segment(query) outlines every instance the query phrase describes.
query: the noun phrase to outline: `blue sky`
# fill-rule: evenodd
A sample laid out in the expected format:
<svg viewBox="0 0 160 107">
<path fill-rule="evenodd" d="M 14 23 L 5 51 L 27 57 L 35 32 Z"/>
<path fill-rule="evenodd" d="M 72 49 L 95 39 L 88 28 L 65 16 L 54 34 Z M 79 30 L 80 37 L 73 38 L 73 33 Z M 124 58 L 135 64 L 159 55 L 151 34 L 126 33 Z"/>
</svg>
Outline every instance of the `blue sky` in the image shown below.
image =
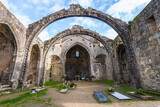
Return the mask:
<svg viewBox="0 0 160 107">
<path fill-rule="evenodd" d="M 41 19 L 41 18 L 60 10 L 64 8 L 69 8 L 69 5 L 73 3 L 75 4 L 79 4 L 83 7 L 86 8 L 91 7 L 95 9 L 103 12 L 112 16 L 120 19 L 128 23 L 128 21 L 133 20 L 134 17 L 140 13 L 143 9 L 151 0 L 0 0 L 23 24 L 27 28 L 29 24 Z M 111 39 L 114 39 L 117 35 L 117 33 L 109 26 L 105 23 L 99 20 L 91 18 L 79 17 L 74 17 L 72 18 L 67 18 L 59 20 L 53 23 L 48 26 L 40 33 L 39 37 L 40 37 L 42 41 L 47 40 L 54 36 L 58 33 L 66 29 L 70 28 L 75 24 L 83 26 L 86 29 L 90 29 L 90 30 L 98 32 L 100 35 L 105 36 Z"/>
</svg>

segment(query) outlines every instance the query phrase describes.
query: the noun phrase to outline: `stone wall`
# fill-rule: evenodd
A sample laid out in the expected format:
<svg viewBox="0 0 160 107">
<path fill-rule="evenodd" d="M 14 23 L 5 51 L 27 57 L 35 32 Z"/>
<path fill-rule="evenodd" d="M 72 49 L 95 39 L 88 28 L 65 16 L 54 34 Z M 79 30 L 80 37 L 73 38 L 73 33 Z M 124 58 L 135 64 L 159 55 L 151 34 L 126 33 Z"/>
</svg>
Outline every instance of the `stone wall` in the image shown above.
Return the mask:
<svg viewBox="0 0 160 107">
<path fill-rule="evenodd" d="M 146 89 L 150 90 L 159 91 L 160 93 L 160 1 L 158 0 L 152 0 L 152 2 L 148 4 L 148 5 L 134 20 L 130 23 L 131 25 L 130 29 L 132 42 L 135 52 L 138 65 L 140 73 L 141 82 L 141 86 Z"/>
<path fill-rule="evenodd" d="M 62 62 L 62 67 L 59 67 L 63 70 L 57 74 L 64 74 L 65 73 L 65 69 L 66 57 L 68 51 L 73 47 L 77 45 L 81 46 L 86 49 L 89 54 L 90 60 L 90 74 L 93 78 L 94 76 L 93 80 L 99 80 L 112 79 L 112 72 L 113 68 L 112 67 L 112 59 L 110 55 L 106 50 L 103 45 L 99 41 L 94 38 L 89 36 L 90 35 L 78 34 L 80 33 L 76 34 L 76 32 L 74 35 L 70 35 L 62 37 L 58 40 L 54 42 L 52 42 L 53 38 L 51 40 L 44 42 L 48 44 L 52 43 L 52 44 L 49 49 L 48 53 L 45 54 L 47 55 L 45 63 L 46 67 L 46 74 L 49 76 L 49 73 L 47 73 L 48 72 L 50 68 L 51 58 L 55 55 L 59 57 Z M 107 43 L 110 44 L 110 45 L 107 46 L 108 49 L 111 49 L 111 47 L 110 39 L 106 38 L 104 39 L 109 42 Z M 77 30 L 81 27 L 80 26 L 78 27 L 77 25 L 73 27 L 75 31 L 75 27 Z M 103 58 L 103 63 L 97 59 L 100 59 Z M 49 80 L 48 76 L 47 78 L 46 76 L 46 80 Z M 46 45 L 44 46 L 48 47 L 48 45 Z M 63 33 L 65 33 L 64 30 Z M 59 34 L 61 34 L 60 32 Z M 60 75 L 56 75 L 58 76 Z M 71 30 L 72 32 L 72 29 Z M 103 56 L 105 57 L 102 57 Z"/>
<path fill-rule="evenodd" d="M 35 71 L 36 75 L 35 79 L 36 77 L 35 84 L 39 84 L 41 76 L 41 72 L 43 69 L 43 64 L 42 66 L 43 60 L 43 55 L 44 47 L 44 43 L 37 37 L 35 38 L 34 39 L 29 49 L 29 59 L 28 60 L 29 64 L 26 70 L 27 70 L 26 74 L 24 78 L 26 80 L 27 80 L 27 76 L 30 71 L 32 74 L 32 70 L 31 71 L 30 66 L 32 68 L 33 66 L 33 69 L 36 67 L 38 69 L 34 70 L 33 71 Z M 36 48 L 35 52 L 33 51 L 32 51 L 34 46 L 36 46 Z M 35 64 L 35 67 L 32 65 L 31 64 L 31 63 L 34 64 Z M 31 61 L 31 60 L 34 61 L 33 63 Z M 38 59 L 36 58 L 39 57 Z M 36 59 L 38 60 L 35 60 Z"/>
<path fill-rule="evenodd" d="M 32 47 L 36 44 L 38 45 L 40 51 L 40 55 L 37 74 L 37 78 L 36 83 L 38 84 L 41 78 L 43 78 L 47 72 L 41 72 L 44 71 L 48 71 L 51 60 L 51 55 L 56 55 L 60 58 L 61 62 L 56 64 L 55 70 L 58 69 L 62 72 L 59 76 L 56 80 L 60 78 L 64 72 L 65 60 L 66 62 L 65 56 L 67 51 L 72 47 L 77 44 L 82 46 L 89 52 L 90 56 L 91 72 L 91 76 L 95 77 L 95 80 L 110 79 L 110 80 L 114 79 L 115 81 L 124 82 L 122 77 L 125 76 L 126 81 L 128 81 L 129 75 L 129 70 L 132 75 L 132 79 L 136 82 L 132 85 L 139 87 L 139 73 L 140 75 L 140 81 L 141 87 L 149 90 L 160 91 L 160 0 L 152 0 L 140 14 L 129 24 L 128 29 L 126 23 L 118 19 L 116 19 L 108 15 L 91 8 L 85 9 L 78 5 L 71 5 L 69 9 L 67 10 L 64 9 L 56 13 L 54 13 L 30 25 L 28 29 L 26 35 L 26 29 L 16 17 L 0 2 L 0 59 L 4 61 L 0 65 L 0 77 L 2 74 L 1 70 L 10 69 L 9 74 L 9 81 L 13 83 L 13 87 L 16 88 L 18 84 L 19 76 L 23 82 L 25 82 L 30 60 Z M 48 43 L 44 49 L 44 43 L 36 36 L 43 30 L 43 28 L 56 20 L 67 17 L 71 17 L 73 16 L 84 16 L 93 17 L 103 21 L 107 23 L 115 29 L 119 33 L 120 37 L 118 37 L 113 41 L 101 36 L 97 33 L 89 30 L 79 26 L 76 26 L 71 29 L 61 32 L 49 41 L 50 45 Z M 126 53 L 128 58 L 129 69 L 122 73 L 119 61 L 119 56 L 117 52 L 118 47 L 124 44 L 125 49 L 127 49 Z M 4 34 L 7 39 L 5 44 L 4 42 Z M 10 34 L 6 34 L 6 32 L 11 32 Z M 105 58 L 105 60 L 101 61 L 102 58 Z M 7 57 L 6 61 L 3 57 Z M 87 34 L 91 37 L 86 37 Z M 46 48 L 50 48 L 46 51 L 45 49 Z M 47 54 L 48 50 L 51 51 Z M 130 29 L 130 37 L 129 35 L 129 31 Z M 26 38 L 28 39 L 26 43 Z M 49 62 L 47 66 L 47 61 Z M 110 46 L 113 45 L 113 48 Z M 13 62 L 10 60 L 13 59 Z M 102 56 L 105 55 L 105 57 Z"/>
<path fill-rule="evenodd" d="M 0 82 L 3 84 L 9 84 L 10 77 L 12 73 L 14 67 L 15 59 L 14 55 L 16 51 L 16 44 L 14 42 L 16 41 L 13 39 L 12 38 L 13 35 L 8 32 L 11 32 L 6 30 L 8 29 L 4 28 L 7 26 L 0 24 Z"/>
<path fill-rule="evenodd" d="M 115 39 L 114 41 L 113 39 L 113 46 L 112 44 L 113 48 L 113 70 L 114 80 L 122 83 L 131 83 L 131 75 L 128 68 L 128 63 L 126 62 L 128 62 L 127 58 L 127 54 L 125 48 L 125 47 L 120 37 L 118 35 Z"/>
<path fill-rule="evenodd" d="M 16 53 L 14 53 L 14 57 L 16 57 L 15 60 L 15 65 L 12 70 L 12 75 L 10 79 L 10 80 L 14 85 L 14 87 L 17 87 L 18 83 L 18 79 L 20 75 L 20 73 L 22 69 L 22 64 L 24 57 L 25 46 L 26 36 L 26 28 L 24 26 L 12 13 L 0 2 L 0 24 L 3 24 L 9 27 L 9 28 L 13 34 L 13 36 L 14 36 L 17 49 L 16 48 Z"/>
</svg>

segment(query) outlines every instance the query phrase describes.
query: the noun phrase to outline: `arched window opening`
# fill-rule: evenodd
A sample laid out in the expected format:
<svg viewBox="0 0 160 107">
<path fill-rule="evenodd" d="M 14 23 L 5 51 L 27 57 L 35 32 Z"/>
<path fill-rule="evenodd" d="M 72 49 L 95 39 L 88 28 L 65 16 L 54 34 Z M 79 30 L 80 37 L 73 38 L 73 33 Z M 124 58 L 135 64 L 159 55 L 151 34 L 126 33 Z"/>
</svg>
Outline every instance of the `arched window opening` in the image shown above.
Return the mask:
<svg viewBox="0 0 160 107">
<path fill-rule="evenodd" d="M 67 79 L 72 80 L 90 80 L 90 56 L 87 50 L 81 46 L 80 45 L 76 45 L 74 46 L 67 52 L 66 57 L 65 70 L 66 76 L 67 74 Z"/>
<path fill-rule="evenodd" d="M 79 58 L 79 51 L 77 49 L 76 54 L 76 58 Z"/>
<path fill-rule="evenodd" d="M 29 85 L 33 84 L 31 85 L 35 85 L 37 81 L 36 81 L 38 73 L 37 73 L 39 68 L 40 54 L 39 46 L 37 44 L 33 46 L 31 52 L 30 61 L 28 70 L 27 75 L 27 84 Z"/>
</svg>

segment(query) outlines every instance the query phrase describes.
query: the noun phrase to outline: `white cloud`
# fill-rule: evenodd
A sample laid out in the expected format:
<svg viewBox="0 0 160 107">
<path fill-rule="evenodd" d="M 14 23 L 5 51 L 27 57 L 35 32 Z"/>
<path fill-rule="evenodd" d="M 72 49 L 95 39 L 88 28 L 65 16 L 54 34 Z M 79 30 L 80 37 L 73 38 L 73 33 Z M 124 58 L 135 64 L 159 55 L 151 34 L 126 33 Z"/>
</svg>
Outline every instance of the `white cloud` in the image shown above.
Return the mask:
<svg viewBox="0 0 160 107">
<path fill-rule="evenodd" d="M 85 8 L 90 7 L 94 7 L 94 3 L 93 0 L 71 0 L 70 4 L 79 4 L 83 7 Z"/>
<path fill-rule="evenodd" d="M 106 8 L 108 4 L 104 3 L 106 4 L 101 5 L 98 9 L 102 11 Z"/>
<path fill-rule="evenodd" d="M 110 6 L 110 7 L 107 11 L 107 13 L 117 18 L 121 18 L 123 20 L 127 20 L 127 21 L 133 17 L 133 16 L 132 12 L 137 8 L 142 5 L 144 5 L 150 2 L 152 0 L 120 0 L 120 1 Z M 123 19 L 124 18 L 126 19 Z"/>
<path fill-rule="evenodd" d="M 114 40 L 117 35 L 118 35 L 117 32 L 113 29 L 108 29 L 104 34 L 103 32 L 103 36 L 105 36 L 113 40 L 113 38 Z"/>
<path fill-rule="evenodd" d="M 31 20 L 28 16 L 17 13 L 15 13 L 15 15 L 17 18 L 18 19 L 19 19 L 22 24 L 27 28 L 28 26 L 31 22 Z"/>
<path fill-rule="evenodd" d="M 49 0 L 42 0 L 44 4 L 50 4 L 51 1 Z"/>
<path fill-rule="evenodd" d="M 59 4 L 56 4 L 50 8 L 51 13 L 52 12 L 56 12 L 66 7 Z"/>
<path fill-rule="evenodd" d="M 65 0 L 55 0 L 57 1 L 53 0 L 53 2 L 52 0 L 53 6 L 51 6 L 49 10 L 52 12 L 56 12 L 62 9 L 67 8 L 65 5 Z"/>
<path fill-rule="evenodd" d="M 44 29 L 39 35 L 38 37 L 43 41 L 48 40 L 52 37 L 50 36 L 49 33 L 47 29 Z"/>
<path fill-rule="evenodd" d="M 98 27 L 99 25 L 99 23 L 96 23 L 92 20 L 88 18 L 79 17 L 75 18 L 75 21 L 69 24 L 73 26 L 74 25 L 79 25 L 91 27 Z"/>
</svg>

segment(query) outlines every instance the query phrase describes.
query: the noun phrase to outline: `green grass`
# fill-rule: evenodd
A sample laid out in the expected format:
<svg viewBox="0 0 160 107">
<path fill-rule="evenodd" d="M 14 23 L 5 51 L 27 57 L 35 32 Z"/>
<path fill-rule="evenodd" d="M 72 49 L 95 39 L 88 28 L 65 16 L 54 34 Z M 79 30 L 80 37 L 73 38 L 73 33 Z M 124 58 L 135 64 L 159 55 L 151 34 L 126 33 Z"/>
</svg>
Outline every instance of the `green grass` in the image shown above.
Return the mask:
<svg viewBox="0 0 160 107">
<path fill-rule="evenodd" d="M 61 91 L 59 90 L 63 89 L 64 86 L 62 85 L 60 85 L 56 87 L 57 91 Z"/>
<path fill-rule="evenodd" d="M 141 89 L 140 91 L 148 95 L 151 95 L 160 97 L 160 93 L 156 92 L 149 91 L 147 90 Z"/>
<path fill-rule="evenodd" d="M 107 86 L 105 87 L 109 86 L 114 88 L 116 92 L 117 91 L 120 92 L 124 94 L 125 94 L 129 91 L 134 91 L 138 90 L 131 87 L 132 86 L 125 84 L 121 84 L 119 83 L 117 84 L 124 87 L 115 87 L 114 85 L 114 81 L 112 80 L 106 80 L 104 81 L 96 81 L 96 83 L 106 84 Z"/>
<path fill-rule="evenodd" d="M 63 82 L 51 81 L 45 81 L 47 82 L 43 85 L 47 86 L 51 86 L 61 84 Z"/>
<path fill-rule="evenodd" d="M 0 101 L 0 105 L 6 105 L 7 104 L 8 105 L 22 103 L 26 102 L 30 100 L 35 100 L 35 98 L 46 95 L 46 93 L 47 89 L 44 90 L 34 94 L 30 94 L 29 92 L 27 93 L 22 94 L 17 97 L 12 99 L 8 99 L 6 100 Z"/>
<path fill-rule="evenodd" d="M 50 97 L 49 99 L 48 97 L 47 102 L 50 103 L 52 99 Z"/>
<path fill-rule="evenodd" d="M 62 85 L 56 85 L 51 87 L 52 88 L 56 88 L 57 90 L 55 91 L 61 91 L 59 90 L 63 89 L 64 86 Z"/>
<path fill-rule="evenodd" d="M 136 91 L 138 90 L 133 88 L 129 85 L 123 84 L 118 84 L 124 87 L 115 87 L 115 90 L 122 93 L 123 94 L 127 94 L 127 92 L 132 91 Z"/>
<path fill-rule="evenodd" d="M 34 87 L 33 86 L 25 88 L 25 90 L 17 89 L 13 89 L 12 88 L 11 93 L 7 94 L 1 94 L 0 97 L 9 95 L 17 93 L 25 92 L 29 91 L 31 87 Z"/>
</svg>

